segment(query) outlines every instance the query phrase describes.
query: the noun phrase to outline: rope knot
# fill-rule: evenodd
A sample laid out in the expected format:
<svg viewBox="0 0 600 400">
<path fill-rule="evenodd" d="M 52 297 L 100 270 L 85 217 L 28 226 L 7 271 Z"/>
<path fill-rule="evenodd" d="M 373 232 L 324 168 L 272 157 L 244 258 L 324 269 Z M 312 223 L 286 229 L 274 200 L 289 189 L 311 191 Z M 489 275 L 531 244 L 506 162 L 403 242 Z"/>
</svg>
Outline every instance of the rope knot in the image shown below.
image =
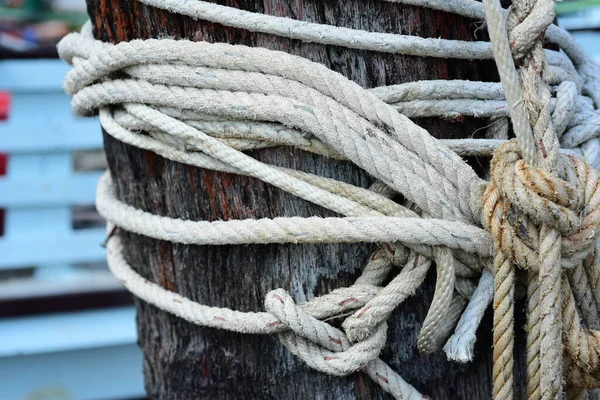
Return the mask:
<svg viewBox="0 0 600 400">
<path fill-rule="evenodd" d="M 593 252 L 600 222 L 598 176 L 594 169 L 578 158 L 565 156 L 560 159 L 565 171 L 565 179 L 561 179 L 543 170 L 527 164 L 521 157 L 521 152 L 516 141 L 512 140 L 497 148 L 491 166 L 491 180 L 484 194 L 483 224 L 492 234 L 499 250 L 510 260 L 525 269 L 538 270 L 539 258 L 538 254 L 540 230 L 543 224 L 560 232 L 562 242 L 561 265 L 567 268 L 575 266 Z"/>
<path fill-rule="evenodd" d="M 285 290 L 277 289 L 268 293 L 265 300 L 265 308 L 277 318 L 289 329 L 279 334 L 279 339 L 286 348 L 307 363 L 310 367 L 329 374 L 340 376 L 348 375 L 365 367 L 370 363 L 377 360 L 382 349 L 385 344 L 387 326 L 385 322 L 379 325 L 372 335 L 362 341 L 352 344 L 343 332 L 324 321 L 319 320 L 311 316 L 299 307 Z"/>
</svg>

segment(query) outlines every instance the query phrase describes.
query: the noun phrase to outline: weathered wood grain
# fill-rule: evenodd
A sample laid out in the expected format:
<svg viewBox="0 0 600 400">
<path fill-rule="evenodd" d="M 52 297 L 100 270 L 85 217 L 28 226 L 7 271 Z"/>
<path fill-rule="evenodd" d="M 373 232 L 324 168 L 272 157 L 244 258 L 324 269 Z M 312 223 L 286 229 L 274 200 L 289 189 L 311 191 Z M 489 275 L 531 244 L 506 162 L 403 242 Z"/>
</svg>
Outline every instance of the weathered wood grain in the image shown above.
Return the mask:
<svg viewBox="0 0 600 400">
<path fill-rule="evenodd" d="M 149 397 L 160 399 L 355 399 L 388 398 L 362 372 L 343 378 L 331 377 L 312 370 L 286 351 L 274 337 L 243 335 L 193 326 L 138 300 L 137 304 L 139 340 L 145 355 L 144 369 Z M 202 303 L 248 311 L 261 311 L 265 294 L 278 287 L 288 290 L 298 302 L 351 283 L 357 277 L 373 249 L 372 245 L 306 245 L 182 246 L 121 232 L 126 246 L 126 258 L 141 274 L 169 289 Z M 86 0 L 97 38 L 114 43 L 138 38 L 171 37 L 259 46 L 299 55 L 323 64 L 365 87 L 370 87 L 423 79 L 452 79 L 497 80 L 494 63 L 430 59 L 347 49 L 301 42 L 190 19 L 144 6 L 134 0 Z M 198 169 L 166 160 L 154 154 L 125 145 L 105 135 L 107 158 L 120 199 L 152 213 L 196 220 L 207 220 L 288 216 L 335 215 L 254 179 Z M 382 357 L 409 382 L 435 399 L 487 399 L 491 392 L 491 351 L 490 318 L 486 316 L 473 365 L 459 365 L 447 362 L 443 354 L 420 356 L 416 349 L 416 337 L 432 296 L 434 272 L 428 278 L 427 288 L 403 304 L 392 316 L 387 345 Z M 475 41 L 475 21 L 440 12 L 375 0 L 225 0 L 218 3 L 247 10 L 308 21 L 374 31 Z M 290 148 L 277 148 L 250 152 L 255 158 L 268 163 L 307 171 L 365 187 L 373 181 L 372 177 L 350 163 L 334 161 Z M 418 123 L 440 138 L 471 137 L 486 121 L 419 119 Z M 475 160 L 472 164 L 482 171 L 487 160 Z"/>
</svg>

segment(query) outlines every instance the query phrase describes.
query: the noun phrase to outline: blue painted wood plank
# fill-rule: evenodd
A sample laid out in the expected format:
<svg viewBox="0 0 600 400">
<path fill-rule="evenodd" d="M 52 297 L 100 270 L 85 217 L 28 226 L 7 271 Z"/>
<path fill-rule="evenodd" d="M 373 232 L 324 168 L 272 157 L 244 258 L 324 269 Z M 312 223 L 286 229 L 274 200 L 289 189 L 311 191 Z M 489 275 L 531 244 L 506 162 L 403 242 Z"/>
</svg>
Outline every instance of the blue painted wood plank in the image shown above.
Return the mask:
<svg viewBox="0 0 600 400">
<path fill-rule="evenodd" d="M 582 46 L 585 51 L 596 60 L 596 62 L 600 63 L 600 46 L 598 46 L 600 39 L 600 32 L 582 31 L 584 32 L 571 32 L 571 34 L 577 43 Z"/>
<path fill-rule="evenodd" d="M 20 400 L 33 399 L 56 400 L 118 400 L 138 398 L 145 398 L 144 383 L 142 371 L 143 359 L 140 349 L 134 344 L 63 352 L 0 358 L 0 385 L 3 400 Z"/>
<path fill-rule="evenodd" d="M 44 297 L 73 294 L 80 294 L 95 293 L 100 294 L 104 292 L 118 290 L 123 287 L 119 282 L 107 269 L 93 268 L 82 268 L 62 266 L 62 268 L 54 266 L 49 268 L 38 268 L 32 277 L 14 278 L 4 280 L 0 280 L 0 301 L 20 299 L 37 299 Z"/>
<path fill-rule="evenodd" d="M 7 169 L 8 174 L 0 178 L 0 207 L 43 207 L 59 205 L 68 206 L 78 204 L 82 205 L 93 204 L 96 184 L 102 173 L 101 171 L 82 172 L 74 173 L 72 171 L 74 162 L 70 153 L 44 153 L 42 154 L 20 154 L 9 157 Z"/>
<path fill-rule="evenodd" d="M 45 233 L 37 235 L 33 233 L 28 237 L 19 237 L 12 239 L 8 236 L 0 238 L 0 269 L 16 268 L 39 265 L 64 264 L 83 262 L 97 262 L 105 259 L 105 250 L 100 244 L 104 242 L 106 235 L 105 229 L 101 228 L 74 231 L 71 235 L 54 235 Z"/>
<path fill-rule="evenodd" d="M 10 357 L 14 356 L 95 348 L 136 343 L 135 310 L 133 306 L 127 306 L 97 310 L 22 317 L 17 317 L 0 319 L 0 357 Z"/>
<path fill-rule="evenodd" d="M 61 178 L 57 176 L 43 176 L 36 178 L 28 178 L 12 174 L 6 178 L 0 178 L 0 208 L 21 207 L 29 207 L 59 205 L 86 205 L 94 203 L 96 185 L 102 172 L 95 171 L 87 172 L 77 173 L 67 178 Z"/>
<path fill-rule="evenodd" d="M 54 92 L 43 93 L 13 94 L 11 112 L 8 120 L 0 123 L 0 152 L 11 153 L 66 151 L 102 148 L 102 138 L 100 124 L 96 118 L 85 118 L 74 115 L 70 106 L 70 97 L 64 93 L 58 91 Z"/>
<path fill-rule="evenodd" d="M 7 210 L 5 216 L 5 228 L 4 239 L 13 243 L 21 241 L 27 241 L 37 237 L 39 241 L 43 241 L 53 237 L 65 237 L 72 234 L 72 217 L 70 207 L 54 207 L 18 208 L 12 208 Z"/>
<path fill-rule="evenodd" d="M 17 178 L 22 179 L 37 178 L 41 176 L 55 177 L 59 179 L 70 176 L 72 172 L 72 157 L 70 153 L 65 152 L 59 153 L 26 154 L 18 155 L 14 155 L 9 158 L 7 168 L 7 177 L 16 179 Z"/>
<path fill-rule="evenodd" d="M 70 99 L 62 90 L 62 80 L 69 67 L 58 60 L 0 61 L 0 89 L 12 92 L 12 109 L 8 120 L 0 124 L 0 152 L 10 153 L 7 177 L 0 179 L 0 207 L 7 208 L 5 237 L 0 238 L 0 269 L 39 266 L 39 272 L 54 271 L 55 267 L 80 262 L 97 262 L 105 259 L 105 250 L 99 245 L 106 237 L 105 228 L 72 231 L 70 205 L 93 204 L 96 184 L 100 172 L 72 173 L 71 151 L 102 148 L 102 141 L 98 120 L 75 117 L 70 108 Z M 131 306 L 101 310 L 7 319 L 0 320 L 0 385 L 3 399 L 42 398 L 50 399 L 67 398 L 86 400 L 144 397 L 141 350 L 137 347 L 134 311 Z"/>
<path fill-rule="evenodd" d="M 576 3 L 574 2 L 559 4 L 557 4 L 557 11 L 571 11 L 571 13 L 559 15 L 558 21 L 560 26 L 567 30 L 592 30 L 600 27 L 600 3 L 596 0 L 588 0 L 590 1 Z M 563 10 L 559 10 L 560 6 Z M 569 10 L 564 8 L 571 8 Z"/>
<path fill-rule="evenodd" d="M 0 90 L 6 90 L 14 92 L 29 92 L 62 91 L 62 82 L 70 66 L 58 59 L 33 59 L 31 60 L 6 60 L 0 61 Z"/>
</svg>

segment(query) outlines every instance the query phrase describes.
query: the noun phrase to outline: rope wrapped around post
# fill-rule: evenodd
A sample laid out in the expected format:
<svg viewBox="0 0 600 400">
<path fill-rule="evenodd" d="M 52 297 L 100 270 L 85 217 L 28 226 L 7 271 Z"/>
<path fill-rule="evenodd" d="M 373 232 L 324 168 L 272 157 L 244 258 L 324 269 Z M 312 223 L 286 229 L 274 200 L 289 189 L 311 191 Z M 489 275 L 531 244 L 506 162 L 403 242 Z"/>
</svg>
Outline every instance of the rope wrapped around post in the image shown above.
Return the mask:
<svg viewBox="0 0 600 400">
<path fill-rule="evenodd" d="M 237 10 L 205 2 L 140 0 L 144 3 L 190 16 L 302 40 L 433 57 L 495 58 L 503 83 L 427 81 L 366 90 L 321 65 L 284 53 L 249 47 L 165 39 L 140 41 L 112 45 L 92 40 L 89 24 L 81 34 L 69 34 L 59 45 L 60 56 L 74 67 L 65 80 L 65 90 L 73 95 L 73 109 L 82 116 L 98 113 L 105 131 L 117 139 L 175 161 L 199 167 L 255 177 L 344 216 L 339 218 L 289 218 L 205 222 L 169 218 L 137 210 L 116 198 L 109 174 L 100 179 L 97 195 L 97 209 L 113 226 L 150 237 L 185 244 L 371 242 L 379 244 L 355 284 L 298 305 L 284 289 L 275 289 L 265 298 L 265 311 L 248 313 L 198 304 L 141 277 L 125 262 L 118 234 L 108 240 L 108 260 L 112 273 L 139 298 L 195 324 L 245 333 L 277 334 L 282 344 L 311 367 L 332 375 L 346 375 L 362 369 L 387 392 L 402 400 L 424 397 L 378 357 L 386 339 L 386 323 L 393 311 L 422 284 L 433 262 L 438 275 L 434 297 L 416 343 L 422 354 L 444 349 L 450 358 L 462 362 L 471 360 L 476 330 L 493 296 L 494 312 L 494 399 L 512 399 L 515 266 L 527 270 L 528 320 L 528 398 L 561 398 L 565 379 L 570 396 L 583 396 L 585 390 L 600 387 L 599 321 L 600 297 L 600 258 L 597 241 L 600 217 L 598 130 L 594 123 L 600 106 L 599 68 L 559 28 L 552 25 L 554 7 L 549 0 L 516 1 L 508 11 L 501 9 L 498 0 L 471 1 L 392 0 L 482 18 L 485 12 L 492 42 L 456 42 L 368 32 L 311 24 Z M 264 164 L 245 154 L 244 150 L 284 145 L 354 162 L 378 180 L 367 189 L 307 173 Z M 405 116 L 453 116 L 467 110 L 493 120 L 484 140 L 437 141 Z M 492 155 L 489 183 L 482 180 L 459 155 Z M 559 44 L 564 53 L 543 50 L 541 39 L 545 36 Z M 505 116 L 510 116 L 516 139 L 509 140 Z M 332 326 L 327 319 L 345 317 L 341 330 Z M 407 202 L 400 205 L 389 198 L 400 192 Z M 381 287 L 389 273 L 395 274 L 386 287 Z"/>
</svg>

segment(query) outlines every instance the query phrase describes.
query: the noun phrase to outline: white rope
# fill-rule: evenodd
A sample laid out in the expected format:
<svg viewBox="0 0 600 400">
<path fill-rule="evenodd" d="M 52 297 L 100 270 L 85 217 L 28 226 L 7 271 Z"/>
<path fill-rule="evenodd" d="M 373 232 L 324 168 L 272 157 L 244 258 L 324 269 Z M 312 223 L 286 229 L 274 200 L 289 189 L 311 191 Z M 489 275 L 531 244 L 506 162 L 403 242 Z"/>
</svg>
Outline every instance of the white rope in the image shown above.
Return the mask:
<svg viewBox="0 0 600 400">
<path fill-rule="evenodd" d="M 99 183 L 97 193 L 97 208 L 101 215 L 109 221 L 126 230 L 157 239 L 183 244 L 206 245 L 225 245 L 255 243 L 302 243 L 401 242 L 407 244 L 423 244 L 435 246 L 443 246 L 487 257 L 491 256 L 489 234 L 483 229 L 456 221 L 400 217 L 303 218 L 297 217 L 254 220 L 254 219 L 209 222 L 205 221 L 190 221 L 158 216 L 135 208 L 117 200 L 111 185 L 109 174 L 105 173 Z"/>
<path fill-rule="evenodd" d="M 170 39 L 135 41 L 113 45 L 92 40 L 89 23 L 80 34 L 67 35 L 58 46 L 61 58 L 74 66 L 65 79 L 65 90 L 73 95 L 73 109 L 82 116 L 98 112 L 105 132 L 123 142 L 193 166 L 254 177 L 342 215 L 338 218 L 283 218 L 237 221 L 189 221 L 159 216 L 128 206 L 116 197 L 108 174 L 100 180 L 97 195 L 97 209 L 114 226 L 149 237 L 183 244 L 314 243 L 347 242 L 393 243 L 377 250 L 354 285 L 297 305 L 284 290 L 274 290 L 265 299 L 266 312 L 250 313 L 200 305 L 140 277 L 125 260 L 119 237 L 108 240 L 108 261 L 112 272 L 139 298 L 195 324 L 245 333 L 277 334 L 287 348 L 313 368 L 335 375 L 345 375 L 361 369 L 396 398 L 421 398 L 420 394 L 377 357 L 385 343 L 386 321 L 394 309 L 420 286 L 433 260 L 438 271 L 435 296 L 420 333 L 418 347 L 423 352 L 437 351 L 454 328 L 444 348 L 449 358 L 463 363 L 472 359 L 476 330 L 493 296 L 494 280 L 492 270 L 493 242 L 487 230 L 481 228 L 483 190 L 487 185 L 459 156 L 488 156 L 507 147 L 509 115 L 527 164 L 537 165 L 536 129 L 531 130 L 513 58 L 525 57 L 548 23 L 548 15 L 539 16 L 506 32 L 503 22 L 506 15 L 496 0 L 484 0 L 485 5 L 472 0 L 386 0 L 392 2 L 428 7 L 482 21 L 487 11 L 492 43 L 431 39 L 342 28 L 259 14 L 197 0 L 139 0 L 145 4 L 221 25 L 311 42 L 373 51 L 442 58 L 492 59 L 494 54 L 503 83 L 460 81 L 420 81 L 366 90 L 323 66 L 288 54 L 264 49 Z M 540 51 L 547 59 L 552 98 L 547 100 L 548 120 L 564 148 L 553 157 L 565 161 L 563 154 L 582 156 L 594 167 L 600 166 L 599 116 L 600 94 L 599 69 L 564 30 L 550 24 L 545 37 L 561 46 L 561 51 Z M 311 174 L 263 164 L 242 151 L 281 145 L 291 146 L 330 157 L 352 161 L 379 180 L 368 190 Z M 466 115 L 486 119 L 483 139 L 436 140 L 407 118 L 440 117 L 461 121 Z M 545 212 L 545 196 L 509 178 L 499 186 L 524 213 L 549 222 L 558 208 Z M 594 247 L 589 242 L 597 233 L 589 223 L 574 235 L 559 230 L 562 250 L 560 266 L 579 265 Z M 536 270 L 539 256 L 536 246 L 515 236 L 515 262 Z M 563 210 L 562 226 L 579 227 L 581 223 L 570 209 Z M 346 316 L 343 332 L 323 321 L 334 316 Z M 596 263 L 587 263 L 589 279 L 580 281 L 596 286 Z M 403 269 L 387 286 L 380 288 L 394 264 Z M 580 195 L 586 199 L 572 203 L 573 208 L 594 203 L 594 195 Z M 398 192 L 408 199 L 405 207 L 387 198 Z M 549 202 L 559 202 L 577 192 L 574 188 Z M 476 287 L 472 279 L 481 276 Z M 598 310 L 588 304 L 584 310 Z"/>
<path fill-rule="evenodd" d="M 454 334 L 449 338 L 444 347 L 444 349 L 449 359 L 463 363 L 471 361 L 474 355 L 474 347 L 476 340 L 476 332 L 487 308 L 491 303 L 493 296 L 493 276 L 489 271 L 484 270 L 478 285 L 468 304 L 456 326 Z"/>
</svg>

